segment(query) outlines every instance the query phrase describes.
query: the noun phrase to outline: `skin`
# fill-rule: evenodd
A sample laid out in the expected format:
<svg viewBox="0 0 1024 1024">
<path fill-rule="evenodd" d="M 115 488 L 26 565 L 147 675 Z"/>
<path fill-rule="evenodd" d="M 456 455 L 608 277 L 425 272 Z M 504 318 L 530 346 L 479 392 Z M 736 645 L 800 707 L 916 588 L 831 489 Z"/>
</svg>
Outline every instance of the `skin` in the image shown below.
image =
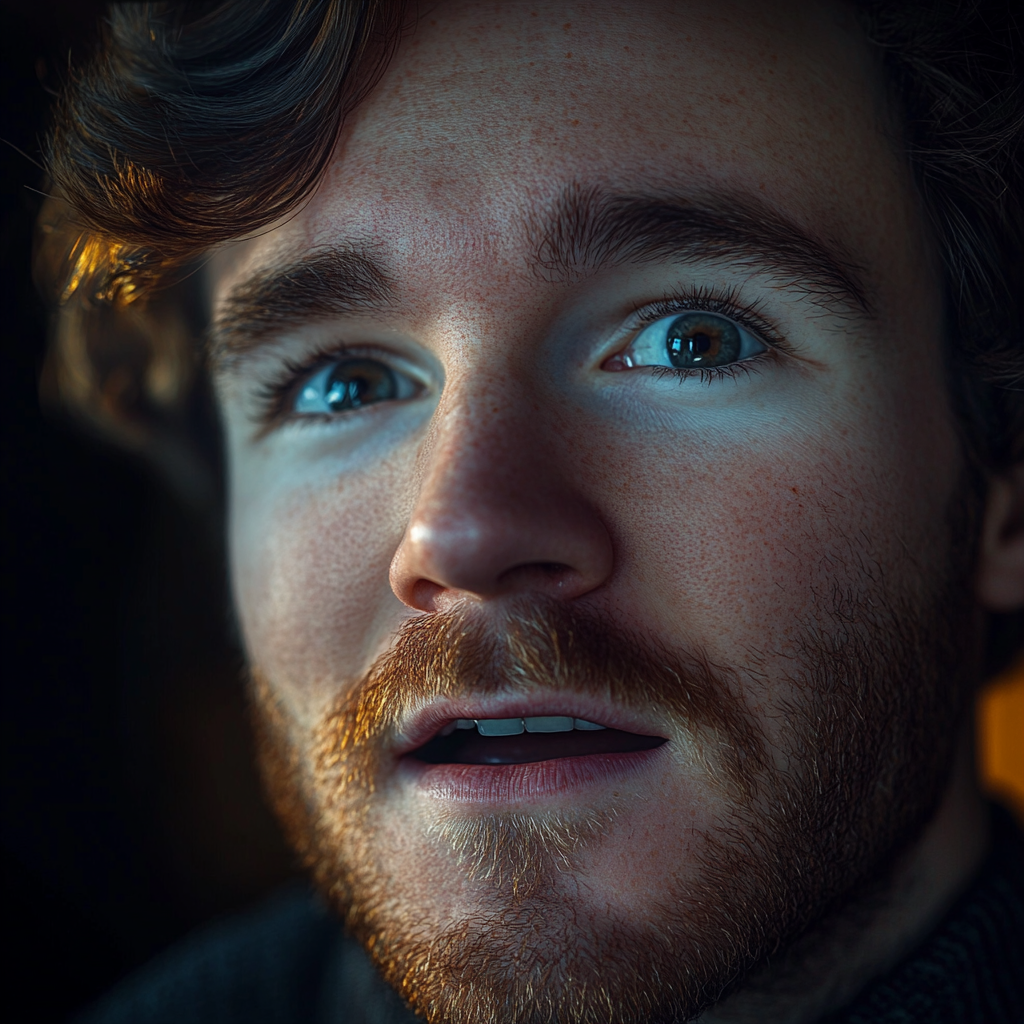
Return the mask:
<svg viewBox="0 0 1024 1024">
<path fill-rule="evenodd" d="M 257 271 L 339 239 L 372 238 L 395 284 L 396 307 L 386 313 L 298 323 L 216 374 L 230 465 L 232 576 L 236 606 L 249 653 L 296 727 L 313 727 L 351 679 L 366 671 L 409 617 L 469 604 L 486 618 L 510 599 L 538 593 L 582 607 L 738 671 L 742 701 L 774 741 L 781 707 L 802 695 L 773 685 L 797 650 L 800 628 L 819 621 L 822 596 L 839 587 L 864 596 L 881 574 L 898 591 L 928 589 L 930 552 L 943 543 L 944 515 L 962 466 L 940 363 L 941 305 L 934 265 L 907 173 L 883 133 L 885 113 L 877 74 L 849 12 L 837 4 L 438 5 L 422 16 L 378 85 L 345 124 L 333 162 L 315 196 L 286 222 L 213 255 L 208 276 L 215 318 L 234 288 Z M 837 310 L 756 265 L 625 265 L 569 280 L 541 280 L 530 266 L 530 224 L 568 184 L 697 196 L 719 189 L 767 203 L 816 239 L 837 241 L 862 272 L 875 317 Z M 932 822 L 904 859 L 889 907 L 823 971 L 829 982 L 795 997 L 763 996 L 756 984 L 715 1009 L 715 1019 L 809 1020 L 889 964 L 933 923 L 983 856 L 987 835 L 965 731 L 949 787 Z M 612 373 L 604 365 L 637 334 L 631 311 L 681 289 L 734 288 L 740 306 L 760 308 L 789 349 L 728 380 L 659 380 L 644 368 Z M 714 825 L 715 794 L 670 771 L 656 801 L 628 792 L 615 828 L 588 860 L 585 911 L 644 906 L 664 886 L 663 864 L 687 859 L 681 824 Z M 369 346 L 418 383 L 415 396 L 327 419 L 257 424 L 258 390 L 319 347 Z M 1003 481 L 990 504 L 977 580 L 982 599 L 1010 608 L 1024 599 L 1015 487 Z M 473 913 L 473 895 L 450 864 L 435 869 L 452 884 L 418 894 L 439 914 Z M 395 806 L 394 857 L 413 871 L 424 857 Z"/>
</svg>

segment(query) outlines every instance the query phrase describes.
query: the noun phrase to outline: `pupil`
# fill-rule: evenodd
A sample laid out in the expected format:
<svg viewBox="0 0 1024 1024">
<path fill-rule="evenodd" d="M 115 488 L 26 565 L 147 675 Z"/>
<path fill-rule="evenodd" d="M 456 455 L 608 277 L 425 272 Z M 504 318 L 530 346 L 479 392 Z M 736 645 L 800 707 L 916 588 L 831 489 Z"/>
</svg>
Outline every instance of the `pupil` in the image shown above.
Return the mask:
<svg viewBox="0 0 1024 1024">
<path fill-rule="evenodd" d="M 694 355 L 701 355 L 707 353 L 712 345 L 712 339 L 705 333 L 700 332 L 690 336 L 690 352 Z"/>
<path fill-rule="evenodd" d="M 398 392 L 395 374 L 383 363 L 370 359 L 350 359 L 339 362 L 327 382 L 326 402 L 333 412 L 359 408 L 365 405 L 394 398 Z"/>
</svg>

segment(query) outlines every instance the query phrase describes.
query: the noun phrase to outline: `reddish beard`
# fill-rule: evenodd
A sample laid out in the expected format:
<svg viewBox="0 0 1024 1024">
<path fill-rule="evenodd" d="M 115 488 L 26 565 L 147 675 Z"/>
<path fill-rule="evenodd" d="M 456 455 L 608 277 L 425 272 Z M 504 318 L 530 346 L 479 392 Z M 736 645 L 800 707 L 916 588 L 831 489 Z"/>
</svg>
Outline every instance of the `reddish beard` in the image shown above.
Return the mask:
<svg viewBox="0 0 1024 1024">
<path fill-rule="evenodd" d="M 969 611 L 965 589 L 955 580 L 926 608 L 883 604 L 875 593 L 869 606 L 833 608 L 831 633 L 807 629 L 786 688 L 801 699 L 775 711 L 787 720 L 774 752 L 741 698 L 738 675 L 558 603 L 517 604 L 499 626 L 459 612 L 413 618 L 365 677 L 346 688 L 335 709 L 307 736 L 286 718 L 257 668 L 253 673 L 262 766 L 271 797 L 294 845 L 386 979 L 427 1021 L 457 1024 L 683 1021 L 710 1005 L 749 971 L 880 875 L 927 821 L 941 795 L 951 759 L 957 718 L 969 693 L 973 653 L 958 638 Z M 538 689 L 595 695 L 633 709 L 656 709 L 675 726 L 670 740 L 685 744 L 694 771 L 727 810 L 694 840 L 698 854 L 672 878 L 654 908 L 637 917 L 582 923 L 565 894 L 565 878 L 584 871 L 585 858 L 615 825 L 615 809 L 588 809 L 571 816 L 490 815 L 458 834 L 423 836 L 425 848 L 440 836 L 460 870 L 486 893 L 477 912 L 457 922 L 431 920 L 428 908 L 400 896 L 416 889 L 389 861 L 387 818 L 378 809 L 388 784 L 386 747 L 414 700 L 499 691 L 525 693 Z"/>
</svg>

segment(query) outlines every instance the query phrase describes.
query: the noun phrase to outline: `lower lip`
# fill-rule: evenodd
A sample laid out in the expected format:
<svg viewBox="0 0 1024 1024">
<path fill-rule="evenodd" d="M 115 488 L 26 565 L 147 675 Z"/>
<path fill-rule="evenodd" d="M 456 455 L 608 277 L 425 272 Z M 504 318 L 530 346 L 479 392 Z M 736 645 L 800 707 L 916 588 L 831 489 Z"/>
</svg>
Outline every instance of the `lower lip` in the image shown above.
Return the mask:
<svg viewBox="0 0 1024 1024">
<path fill-rule="evenodd" d="M 666 743 L 656 748 L 628 753 L 596 754 L 505 765 L 431 764 L 405 757 L 400 764 L 400 773 L 423 794 L 435 799 L 465 805 L 503 806 L 536 803 L 626 781 L 629 777 L 649 771 L 664 754 Z"/>
</svg>

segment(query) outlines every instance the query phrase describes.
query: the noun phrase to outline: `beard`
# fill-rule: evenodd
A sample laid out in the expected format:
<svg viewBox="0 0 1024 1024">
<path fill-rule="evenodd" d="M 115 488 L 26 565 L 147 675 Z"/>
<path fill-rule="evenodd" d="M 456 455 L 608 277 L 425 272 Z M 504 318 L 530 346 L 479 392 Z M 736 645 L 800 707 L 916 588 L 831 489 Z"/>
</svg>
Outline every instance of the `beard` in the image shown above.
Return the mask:
<svg viewBox="0 0 1024 1024">
<path fill-rule="evenodd" d="M 745 977 L 882 879 L 931 817 L 945 788 L 959 724 L 976 677 L 974 610 L 961 559 L 951 555 L 930 581 L 892 593 L 876 579 L 855 594 L 838 588 L 786 653 L 787 673 L 771 678 L 773 735 L 743 699 L 745 680 L 780 662 L 768 652 L 745 652 L 743 670 L 714 665 L 698 651 L 678 649 L 566 604 L 540 599 L 508 603 L 498 619 L 464 609 L 412 618 L 365 676 L 347 683 L 335 707 L 312 730 L 300 727 L 274 698 L 273 684 L 254 665 L 252 675 L 261 768 L 275 809 L 312 876 L 389 984 L 430 1024 L 548 1024 L 570 1020 L 588 1024 L 687 1021 L 742 984 Z M 581 913 L 579 895 L 587 885 L 588 869 L 630 809 L 614 799 L 569 810 L 397 818 L 387 750 L 411 710 L 432 698 L 538 691 L 589 694 L 637 711 L 655 708 L 667 722 L 677 770 L 695 780 L 713 808 L 710 822 L 689 832 L 687 849 L 640 908 L 608 906 L 603 913 Z M 447 889 L 470 895 L 439 911 L 434 895 Z"/>
</svg>

